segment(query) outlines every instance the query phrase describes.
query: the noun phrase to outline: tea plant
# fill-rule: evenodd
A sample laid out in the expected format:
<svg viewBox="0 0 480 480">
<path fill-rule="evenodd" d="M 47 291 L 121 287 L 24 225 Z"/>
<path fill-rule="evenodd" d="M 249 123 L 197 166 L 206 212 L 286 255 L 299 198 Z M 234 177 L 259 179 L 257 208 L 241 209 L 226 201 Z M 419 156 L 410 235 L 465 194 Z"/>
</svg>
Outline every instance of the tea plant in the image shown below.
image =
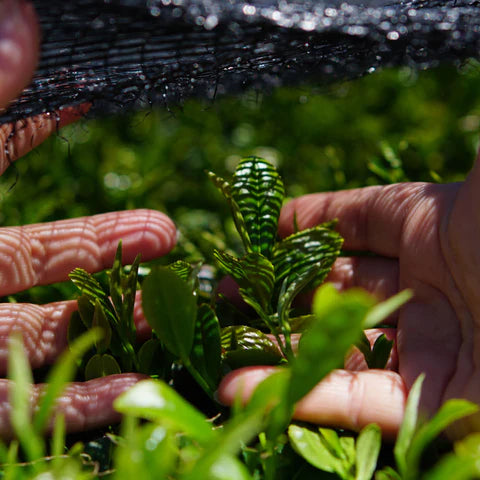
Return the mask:
<svg viewBox="0 0 480 480">
<path fill-rule="evenodd" d="M 113 447 L 113 455 L 103 452 L 105 466 L 118 478 L 192 478 L 234 479 L 323 478 L 324 474 L 347 480 L 376 478 L 382 480 L 420 478 L 422 454 L 435 437 L 452 422 L 476 411 L 477 407 L 465 401 L 448 401 L 428 423 L 418 418 L 418 407 L 422 378 L 411 389 L 403 425 L 393 450 L 394 462 L 377 467 L 382 445 L 380 429 L 375 425 L 365 427 L 356 438 L 348 432 L 291 422 L 295 404 L 332 370 L 340 366 L 352 344 L 356 344 L 371 368 L 384 367 L 393 345 L 382 335 L 372 349 L 362 330 L 379 324 L 411 297 L 407 291 L 379 304 L 366 292 L 355 290 L 339 293 L 330 284 L 322 285 L 315 294 L 311 313 L 296 310 L 293 302 L 300 292 L 322 284 L 340 252 L 343 240 L 334 229 L 335 221 L 295 233 L 282 240 L 277 240 L 277 224 L 284 197 L 284 186 L 273 166 L 258 158 L 247 158 L 239 164 L 230 183 L 212 173 L 208 174 L 228 204 L 244 250 L 238 256 L 220 249 L 213 252 L 220 273 L 233 277 L 247 309 L 231 302 L 214 288 L 207 291 L 202 284 L 202 262 L 190 264 L 180 260 L 166 267 L 153 266 L 142 284 L 142 307 L 153 334 L 145 344 L 137 342 L 133 316 L 138 280 L 139 257 L 127 270 L 122 267 L 121 243 L 106 283 L 78 268 L 70 276 L 82 294 L 68 330 L 73 352 L 57 368 L 37 415 L 30 421 L 26 396 L 31 379 L 18 342 L 12 345 L 11 376 L 16 382 L 12 423 L 19 441 L 0 449 L 0 456 L 7 478 L 29 478 L 34 475 L 54 475 L 69 471 L 69 478 L 91 478 L 96 475 L 79 454 L 83 447 L 65 450 L 65 426 L 60 416 L 55 423 L 50 457 L 42 436 L 55 398 L 73 372 L 74 361 L 83 351 L 82 372 L 86 379 L 134 369 L 156 378 L 142 381 L 115 401 L 115 408 L 126 416 L 118 434 L 110 433 L 108 445 Z M 230 369 L 255 364 L 281 365 L 277 372 L 260 384 L 247 406 L 235 405 L 229 414 L 214 399 L 221 376 Z M 446 479 L 452 470 L 465 479 L 480 473 L 477 459 L 480 437 L 473 435 L 455 445 L 455 449 L 426 473 L 426 479 Z M 177 377 L 186 370 L 190 379 L 187 390 L 199 385 L 209 398 L 207 407 L 194 398 L 200 409 L 209 412 L 210 419 L 174 390 L 184 391 Z M 92 333 L 75 341 L 80 333 L 94 328 L 103 329 L 103 337 Z M 291 334 L 302 332 L 297 352 L 293 351 Z M 19 446 L 27 462 L 20 463 Z"/>
</svg>

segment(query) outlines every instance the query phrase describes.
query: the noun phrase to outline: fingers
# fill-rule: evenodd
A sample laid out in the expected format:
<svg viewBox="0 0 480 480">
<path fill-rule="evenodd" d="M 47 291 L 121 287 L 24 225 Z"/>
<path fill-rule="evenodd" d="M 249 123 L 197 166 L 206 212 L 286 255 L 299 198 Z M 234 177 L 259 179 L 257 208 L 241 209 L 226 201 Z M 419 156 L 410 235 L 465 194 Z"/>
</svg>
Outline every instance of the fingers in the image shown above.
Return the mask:
<svg viewBox="0 0 480 480">
<path fill-rule="evenodd" d="M 97 428 L 120 421 L 121 415 L 113 409 L 113 401 L 122 393 L 139 381 L 143 380 L 146 376 L 135 374 L 121 374 L 96 379 L 86 382 L 70 384 L 65 391 L 57 401 L 57 413 L 62 412 L 65 416 L 67 431 L 72 432 L 82 431 Z M 10 381 L 0 378 L 0 437 L 9 439 L 12 435 L 12 430 L 9 418 L 12 406 L 8 402 Z M 43 388 L 43 385 L 34 385 L 32 393 L 32 402 L 36 403 Z"/>
<path fill-rule="evenodd" d="M 339 222 L 337 230 L 345 239 L 344 249 L 371 251 L 380 255 L 391 257 L 398 256 L 404 226 L 411 211 L 422 196 L 425 184 L 416 183 L 379 186 L 321 194 L 312 194 L 293 200 L 284 207 L 281 213 L 279 224 L 279 230 L 281 237 L 293 233 L 294 221 L 295 216 L 300 229 L 305 229 L 326 221 L 338 218 Z"/>
<path fill-rule="evenodd" d="M 58 356 L 67 348 L 67 336 L 69 322 L 72 314 L 77 308 L 77 301 L 66 301 L 41 305 L 12 303 L 0 304 L 0 375 L 5 375 L 7 370 L 9 338 L 14 331 L 21 331 L 26 353 L 32 368 L 38 368 L 45 365 L 53 364 Z M 137 292 L 134 314 L 134 319 L 137 330 L 137 337 L 139 341 L 146 340 L 151 334 L 151 329 L 144 317 L 141 305 L 141 293 Z"/>
<path fill-rule="evenodd" d="M 110 267 L 114 258 L 118 242 L 122 239 L 124 264 L 132 263 L 137 253 L 141 253 L 144 261 L 166 254 L 174 246 L 176 235 L 175 227 L 169 218 L 158 211 L 140 210 L 108 213 L 94 216 L 19 227 L 9 227 L 0 229 L 0 296 L 17 292 L 34 286 L 66 280 L 69 272 L 78 266 L 92 273 Z"/>
<path fill-rule="evenodd" d="M 294 417 L 299 420 L 357 431 L 371 423 L 377 423 L 381 428 L 385 438 L 394 438 L 401 424 L 405 407 L 407 392 L 406 388 L 400 376 L 393 372 L 382 370 L 372 370 L 357 372 L 349 372 L 342 370 L 337 370 L 330 374 L 305 397 L 296 406 Z M 270 367 L 250 367 L 233 371 L 225 377 L 220 386 L 218 392 L 219 400 L 225 404 L 232 404 L 239 393 L 244 401 L 248 401 L 256 386 L 276 369 Z"/>
<path fill-rule="evenodd" d="M 22 0 L 3 0 L 0 4 L 0 111 L 28 84 L 31 79 L 38 60 L 39 38 L 39 30 L 35 13 L 32 5 Z"/>
<path fill-rule="evenodd" d="M 90 104 L 83 104 L 78 106 L 66 108 L 60 112 L 47 113 L 12 123 L 0 125 L 0 175 L 6 170 L 11 163 L 20 158 L 39 145 L 47 138 L 59 129 L 84 117 L 90 108 Z"/>
</svg>

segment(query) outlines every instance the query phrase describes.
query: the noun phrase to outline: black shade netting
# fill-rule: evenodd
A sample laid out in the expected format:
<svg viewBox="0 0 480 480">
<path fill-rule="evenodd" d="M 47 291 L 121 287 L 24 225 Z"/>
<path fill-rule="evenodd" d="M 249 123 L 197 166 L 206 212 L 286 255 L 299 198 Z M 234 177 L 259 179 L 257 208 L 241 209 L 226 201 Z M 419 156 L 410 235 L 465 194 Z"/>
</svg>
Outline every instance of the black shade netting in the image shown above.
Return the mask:
<svg viewBox="0 0 480 480">
<path fill-rule="evenodd" d="M 406 65 L 418 68 L 429 68 L 441 62 L 460 62 L 480 55 L 480 1 L 384 1 L 332 0 L 322 1 L 254 0 L 248 1 L 232 0 L 33 0 L 40 19 L 42 34 L 41 60 L 33 82 L 0 118 L 0 123 L 7 122 L 85 102 L 93 102 L 92 114 L 109 113 L 156 104 L 177 104 L 192 96 L 210 99 L 219 94 L 233 93 L 250 88 L 265 90 L 276 86 L 314 82 L 321 84 L 341 79 L 351 79 L 385 66 Z"/>
</svg>

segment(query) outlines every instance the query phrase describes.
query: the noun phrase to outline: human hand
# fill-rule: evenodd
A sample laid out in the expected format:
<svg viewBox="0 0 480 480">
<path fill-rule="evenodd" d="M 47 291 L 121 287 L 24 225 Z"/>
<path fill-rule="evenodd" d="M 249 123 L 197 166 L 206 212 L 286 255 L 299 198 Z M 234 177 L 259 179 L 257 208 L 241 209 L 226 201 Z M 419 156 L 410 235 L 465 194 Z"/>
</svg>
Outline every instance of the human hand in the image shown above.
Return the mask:
<svg viewBox="0 0 480 480">
<path fill-rule="evenodd" d="M 372 422 L 379 424 L 385 436 L 393 438 L 399 429 L 409 388 L 422 371 L 426 374 L 421 403 L 426 412 L 433 413 L 448 398 L 464 398 L 480 404 L 480 305 L 479 301 L 480 267 L 480 217 L 477 210 L 480 203 L 480 160 L 474 167 L 464 182 L 452 184 L 407 183 L 304 196 L 291 202 L 283 209 L 280 220 L 280 235 L 292 234 L 294 213 L 301 230 L 335 218 L 339 219 L 338 230 L 345 239 L 345 250 L 374 252 L 377 257 L 365 256 L 338 259 L 328 279 L 342 289 L 361 286 L 383 299 L 405 288 L 413 289 L 414 297 L 394 319 L 398 373 L 386 370 L 334 371 L 297 405 L 295 417 L 300 420 L 357 430 Z M 238 391 L 247 400 L 258 383 L 272 372 L 272 367 L 254 367 L 231 372 L 218 388 L 221 402 L 231 405 Z M 480 419 L 477 415 L 465 421 L 456 433 L 480 429 Z"/>
<path fill-rule="evenodd" d="M 141 253 L 143 261 L 155 258 L 168 252 L 175 244 L 175 227 L 165 215 L 151 210 L 136 210 L 127 212 L 117 212 L 44 224 L 16 227 L 0 228 L 0 297 L 18 292 L 34 286 L 66 280 L 69 272 L 77 266 L 93 272 L 109 267 L 113 262 L 118 242 L 122 240 L 124 262 L 132 262 L 137 253 Z M 67 329 L 70 316 L 76 305 L 75 300 L 44 305 L 6 303 L 0 304 L 0 375 L 5 375 L 7 367 L 8 338 L 15 331 L 20 331 L 23 337 L 26 353 L 33 368 L 51 364 L 67 346 Z M 0 112 L 30 80 L 36 64 L 38 52 L 38 29 L 33 8 L 22 0 L 0 0 Z M 119 415 L 112 408 L 113 399 L 143 377 L 133 374 L 124 374 L 71 385 L 58 401 L 58 408 L 64 412 L 68 431 L 75 431 L 98 427 L 118 421 Z M 80 108 L 65 110 L 60 114 L 54 113 L 39 116 L 12 124 L 0 125 L 0 175 L 15 160 L 40 143 L 58 128 L 80 117 L 86 106 Z M 9 418 L 9 381 L 0 378 L 0 437 L 8 437 L 12 433 Z M 149 333 L 138 303 L 135 310 L 135 317 L 139 338 Z M 41 390 L 37 385 L 32 393 L 33 402 Z"/>
</svg>

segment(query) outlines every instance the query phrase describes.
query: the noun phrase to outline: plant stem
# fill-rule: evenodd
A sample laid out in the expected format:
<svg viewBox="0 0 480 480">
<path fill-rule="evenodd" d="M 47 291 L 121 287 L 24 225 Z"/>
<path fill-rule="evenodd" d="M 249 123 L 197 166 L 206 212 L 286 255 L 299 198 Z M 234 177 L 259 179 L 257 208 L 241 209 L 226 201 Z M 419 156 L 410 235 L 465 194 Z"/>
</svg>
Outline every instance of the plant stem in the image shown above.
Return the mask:
<svg viewBox="0 0 480 480">
<path fill-rule="evenodd" d="M 205 380 L 198 371 L 193 365 L 188 358 L 186 359 L 182 359 L 183 364 L 188 371 L 196 381 L 209 397 L 213 399 L 214 395 L 214 392 Z"/>
</svg>

